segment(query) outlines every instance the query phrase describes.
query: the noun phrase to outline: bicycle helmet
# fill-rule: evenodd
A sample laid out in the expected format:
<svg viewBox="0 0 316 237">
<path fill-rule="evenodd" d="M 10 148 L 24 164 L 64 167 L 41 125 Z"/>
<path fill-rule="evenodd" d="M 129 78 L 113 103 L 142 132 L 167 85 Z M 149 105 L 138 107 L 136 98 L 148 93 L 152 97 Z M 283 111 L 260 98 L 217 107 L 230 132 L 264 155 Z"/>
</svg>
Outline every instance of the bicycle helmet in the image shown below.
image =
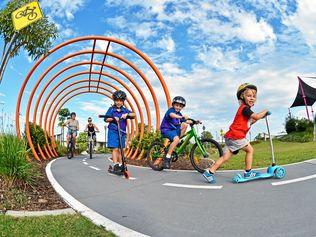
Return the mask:
<svg viewBox="0 0 316 237">
<path fill-rule="evenodd" d="M 76 116 L 76 113 L 75 112 L 71 112 L 70 116 L 71 118 L 73 114 L 74 115 Z"/>
<path fill-rule="evenodd" d="M 114 92 L 112 96 L 113 100 L 116 100 L 120 99 L 124 101 L 126 98 L 126 93 L 124 91 L 118 90 Z"/>
<path fill-rule="evenodd" d="M 183 105 L 184 108 L 186 105 L 186 100 L 181 96 L 177 96 L 173 98 L 172 105 L 175 103 L 177 103 Z"/>
<path fill-rule="evenodd" d="M 256 91 L 257 91 L 257 87 L 255 85 L 248 83 L 244 83 L 240 85 L 237 90 L 237 94 L 236 95 L 238 100 L 241 100 L 242 99 L 241 96 L 243 92 L 247 89 L 252 89 Z"/>
</svg>

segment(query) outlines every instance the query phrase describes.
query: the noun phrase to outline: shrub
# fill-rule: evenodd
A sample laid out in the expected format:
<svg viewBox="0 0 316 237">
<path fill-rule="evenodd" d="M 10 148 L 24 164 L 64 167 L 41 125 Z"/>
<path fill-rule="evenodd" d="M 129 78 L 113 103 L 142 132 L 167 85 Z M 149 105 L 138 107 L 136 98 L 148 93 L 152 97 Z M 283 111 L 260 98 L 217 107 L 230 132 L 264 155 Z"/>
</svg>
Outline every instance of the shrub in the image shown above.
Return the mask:
<svg viewBox="0 0 316 237">
<path fill-rule="evenodd" d="M 31 122 L 29 122 L 30 129 L 30 133 L 31 139 L 34 145 L 36 146 L 38 143 L 42 149 L 46 143 L 45 134 L 43 129 L 38 125 L 34 128 L 34 124 Z"/>
<path fill-rule="evenodd" d="M 308 128 L 313 126 L 313 123 L 310 121 L 306 119 L 301 119 L 297 121 L 297 125 L 296 128 L 298 132 L 306 131 Z"/>
<path fill-rule="evenodd" d="M 296 125 L 297 121 L 296 123 L 297 120 L 293 118 L 289 118 L 286 120 L 285 129 L 288 134 L 289 134 L 296 131 Z"/>
<path fill-rule="evenodd" d="M 31 163 L 26 160 L 26 157 L 28 153 L 26 142 L 23 139 L 19 140 L 15 135 L 9 134 L 4 134 L 0 136 L 0 175 L 8 180 L 12 183 L 16 181 L 22 181 L 28 184 L 32 184 L 39 175 L 39 173 L 34 164 Z"/>
</svg>

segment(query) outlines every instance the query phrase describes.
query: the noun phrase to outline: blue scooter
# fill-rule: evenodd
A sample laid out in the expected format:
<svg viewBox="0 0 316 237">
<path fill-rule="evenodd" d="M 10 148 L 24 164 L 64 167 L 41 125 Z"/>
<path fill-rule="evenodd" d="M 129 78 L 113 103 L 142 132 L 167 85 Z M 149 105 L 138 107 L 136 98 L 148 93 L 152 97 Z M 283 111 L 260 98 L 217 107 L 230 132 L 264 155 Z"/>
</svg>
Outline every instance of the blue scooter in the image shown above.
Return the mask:
<svg viewBox="0 0 316 237">
<path fill-rule="evenodd" d="M 239 173 L 235 174 L 235 175 L 232 179 L 233 183 L 241 183 L 251 181 L 251 180 L 264 179 L 275 177 L 275 178 L 280 179 L 284 178 L 286 174 L 286 171 L 283 167 L 276 165 L 273 146 L 272 139 L 270 132 L 268 121 L 268 115 L 272 114 L 270 113 L 272 112 L 268 112 L 265 118 L 268 132 L 270 143 L 272 158 L 272 165 L 267 168 L 267 172 L 265 173 L 261 173 L 260 175 L 253 177 L 245 178 L 243 174 Z"/>
</svg>

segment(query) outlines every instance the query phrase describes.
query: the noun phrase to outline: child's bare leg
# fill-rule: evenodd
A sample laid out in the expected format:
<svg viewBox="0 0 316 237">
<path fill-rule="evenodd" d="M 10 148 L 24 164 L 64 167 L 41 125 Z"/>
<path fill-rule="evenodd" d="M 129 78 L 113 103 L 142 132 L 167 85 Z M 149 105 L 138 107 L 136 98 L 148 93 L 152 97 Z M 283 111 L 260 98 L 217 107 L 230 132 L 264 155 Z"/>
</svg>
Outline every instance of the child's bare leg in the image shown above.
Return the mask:
<svg viewBox="0 0 316 237">
<path fill-rule="evenodd" d="M 188 125 L 187 123 L 182 123 L 181 126 L 181 130 L 180 137 L 182 137 L 185 133 L 187 129 Z"/>
<path fill-rule="evenodd" d="M 209 168 L 209 171 L 213 173 L 215 173 L 218 168 L 225 162 L 231 158 L 233 154 L 230 150 L 227 150 L 227 152 L 225 152 L 223 156 L 219 158 L 211 168 Z"/>
<path fill-rule="evenodd" d="M 118 148 L 113 148 L 112 153 L 112 157 L 113 163 L 118 163 L 118 155 L 117 157 L 118 152 L 117 154 Z"/>
<path fill-rule="evenodd" d="M 122 158 L 120 149 L 117 149 L 117 155 L 118 161 L 121 165 L 122 163 Z M 124 153 L 124 150 L 123 151 Z"/>
<path fill-rule="evenodd" d="M 178 136 L 174 137 L 174 138 L 172 142 L 169 147 L 168 153 L 166 154 L 171 155 L 172 154 L 175 148 L 179 142 L 180 138 L 179 140 L 179 136 Z"/>
<path fill-rule="evenodd" d="M 245 161 L 245 170 L 250 170 L 252 168 L 253 156 L 253 151 L 254 153 L 253 147 L 249 144 L 243 148 L 241 149 L 244 150 L 246 152 Z"/>
</svg>

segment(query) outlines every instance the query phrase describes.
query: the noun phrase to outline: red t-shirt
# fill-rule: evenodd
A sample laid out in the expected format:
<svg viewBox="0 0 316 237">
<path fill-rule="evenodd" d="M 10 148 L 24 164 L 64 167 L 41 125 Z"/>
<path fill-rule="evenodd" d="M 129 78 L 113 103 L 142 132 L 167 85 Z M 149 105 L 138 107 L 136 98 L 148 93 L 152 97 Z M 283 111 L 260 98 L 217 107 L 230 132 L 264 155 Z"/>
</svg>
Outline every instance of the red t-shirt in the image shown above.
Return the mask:
<svg viewBox="0 0 316 237">
<path fill-rule="evenodd" d="M 251 123 L 251 118 L 250 118 L 253 112 L 254 111 L 251 111 L 250 107 L 244 104 L 242 104 L 238 109 L 233 122 L 230 127 L 228 132 L 225 134 L 225 138 L 227 138 L 234 139 L 234 140 L 246 138 L 246 135 L 250 128 Z"/>
</svg>

